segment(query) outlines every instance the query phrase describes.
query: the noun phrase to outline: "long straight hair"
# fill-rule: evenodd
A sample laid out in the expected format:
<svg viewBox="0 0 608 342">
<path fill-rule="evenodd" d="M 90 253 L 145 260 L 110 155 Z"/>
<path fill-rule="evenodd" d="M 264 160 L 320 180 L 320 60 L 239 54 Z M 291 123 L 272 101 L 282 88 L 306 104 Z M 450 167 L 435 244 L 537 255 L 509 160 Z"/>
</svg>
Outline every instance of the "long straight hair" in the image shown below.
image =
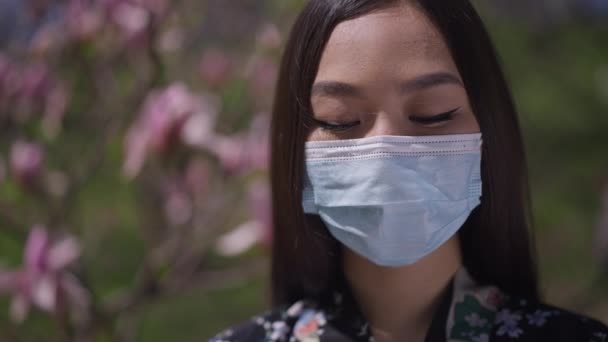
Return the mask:
<svg viewBox="0 0 608 342">
<path fill-rule="evenodd" d="M 535 252 L 530 230 L 531 223 L 527 171 L 524 149 L 514 102 L 489 35 L 477 13 L 468 0 L 418 0 L 414 3 L 430 18 L 445 39 L 464 82 L 469 99 L 484 137 L 482 152 L 482 166 L 483 194 L 480 206 L 473 211 L 459 232 L 464 265 L 478 283 L 495 285 L 507 293 L 534 300 L 539 299 Z M 273 110 L 271 134 L 271 172 L 274 233 L 271 282 L 273 303 L 277 305 L 286 304 L 302 298 L 322 299 L 335 286 L 342 271 L 340 245 L 330 234 L 317 216 L 304 214 L 301 204 L 302 186 L 305 168 L 304 144 L 309 132 L 307 123 L 311 113 L 311 88 L 317 73 L 322 53 L 333 30 L 339 23 L 397 4 L 403 0 L 310 0 L 297 19 L 290 34 L 281 63 Z"/>
</svg>

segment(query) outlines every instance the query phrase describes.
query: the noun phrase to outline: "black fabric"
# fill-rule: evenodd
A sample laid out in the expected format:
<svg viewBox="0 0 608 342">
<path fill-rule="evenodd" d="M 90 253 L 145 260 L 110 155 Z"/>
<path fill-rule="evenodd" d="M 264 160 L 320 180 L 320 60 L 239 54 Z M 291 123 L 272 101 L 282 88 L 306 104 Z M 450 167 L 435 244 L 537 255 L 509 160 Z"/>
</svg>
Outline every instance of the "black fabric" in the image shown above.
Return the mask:
<svg viewBox="0 0 608 342">
<path fill-rule="evenodd" d="M 505 295 L 498 306 L 492 312 L 466 303 L 476 303 L 471 295 L 477 295 L 481 298 L 487 297 L 487 292 L 480 291 L 468 293 L 459 292 L 459 299 L 455 302 L 455 285 L 453 280 L 443 296 L 429 328 L 425 342 L 445 342 L 448 335 L 449 341 L 468 342 L 608 342 L 608 327 L 599 321 L 542 303 L 530 302 L 524 299 Z M 254 318 L 240 326 L 229 329 L 211 339 L 210 342 L 367 342 L 373 341 L 368 324 L 361 313 L 350 291 L 346 287 L 321 301 L 300 301 L 290 307 L 278 308 Z M 447 323 L 450 318 L 450 314 L 454 314 L 454 326 L 448 331 Z"/>
</svg>

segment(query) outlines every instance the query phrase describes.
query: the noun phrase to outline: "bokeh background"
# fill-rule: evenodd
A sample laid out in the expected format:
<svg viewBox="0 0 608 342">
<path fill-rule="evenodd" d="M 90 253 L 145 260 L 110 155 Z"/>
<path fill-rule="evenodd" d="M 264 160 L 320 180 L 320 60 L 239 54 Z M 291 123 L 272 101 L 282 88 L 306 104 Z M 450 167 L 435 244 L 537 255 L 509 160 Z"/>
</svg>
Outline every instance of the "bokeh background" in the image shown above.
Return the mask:
<svg viewBox="0 0 608 342">
<path fill-rule="evenodd" d="M 281 50 L 290 26 L 305 0 L 0 0 L 0 341 L 200 341 L 267 308 L 268 247 L 272 243 L 267 172 L 269 114 Z M 484 0 L 476 3 L 494 38 L 519 106 L 529 157 L 542 285 L 547 301 L 608 322 L 608 38 L 608 0 Z"/>
</svg>

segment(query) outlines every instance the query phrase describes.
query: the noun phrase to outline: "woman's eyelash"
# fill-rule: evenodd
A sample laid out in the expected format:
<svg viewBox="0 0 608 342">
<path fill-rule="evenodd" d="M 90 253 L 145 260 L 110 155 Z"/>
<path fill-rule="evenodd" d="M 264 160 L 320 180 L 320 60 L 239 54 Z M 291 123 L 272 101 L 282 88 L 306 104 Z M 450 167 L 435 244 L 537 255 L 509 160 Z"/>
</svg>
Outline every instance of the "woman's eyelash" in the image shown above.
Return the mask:
<svg viewBox="0 0 608 342">
<path fill-rule="evenodd" d="M 420 124 L 427 125 L 452 120 L 456 112 L 461 108 L 456 108 L 456 109 L 443 113 L 432 116 L 410 116 L 410 120 Z M 319 120 L 313 119 L 314 122 L 321 128 L 325 130 L 334 131 L 345 131 L 356 126 L 360 124 L 360 121 L 350 122 L 352 123 L 337 124 L 333 124 Z"/>
<path fill-rule="evenodd" d="M 418 123 L 427 125 L 446 121 L 452 120 L 454 116 L 456 113 L 460 108 L 456 108 L 456 109 L 443 113 L 432 116 L 410 116 L 410 120 L 415 122 Z"/>
<path fill-rule="evenodd" d="M 334 131 L 345 131 L 356 126 L 360 123 L 360 121 L 352 122 L 353 123 L 337 124 L 333 124 L 315 119 L 312 120 L 321 128 L 325 130 Z"/>
</svg>

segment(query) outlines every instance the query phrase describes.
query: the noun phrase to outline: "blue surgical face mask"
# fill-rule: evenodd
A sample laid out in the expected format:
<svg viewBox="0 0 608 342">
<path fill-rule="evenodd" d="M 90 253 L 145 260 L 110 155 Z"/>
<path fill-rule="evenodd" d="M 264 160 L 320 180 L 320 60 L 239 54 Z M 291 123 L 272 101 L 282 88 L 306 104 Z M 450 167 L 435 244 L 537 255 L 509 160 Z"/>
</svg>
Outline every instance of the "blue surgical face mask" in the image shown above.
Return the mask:
<svg viewBox="0 0 608 342">
<path fill-rule="evenodd" d="M 458 135 L 424 136 L 376 136 L 362 139 L 331 141 L 315 141 L 306 143 L 306 173 L 303 196 L 303 208 L 306 213 L 319 215 L 333 236 L 343 244 L 358 254 L 381 266 L 402 266 L 414 263 L 437 249 L 454 235 L 464 223 L 474 208 L 480 204 L 481 188 L 480 166 L 481 162 L 481 134 L 463 134 Z"/>
</svg>

